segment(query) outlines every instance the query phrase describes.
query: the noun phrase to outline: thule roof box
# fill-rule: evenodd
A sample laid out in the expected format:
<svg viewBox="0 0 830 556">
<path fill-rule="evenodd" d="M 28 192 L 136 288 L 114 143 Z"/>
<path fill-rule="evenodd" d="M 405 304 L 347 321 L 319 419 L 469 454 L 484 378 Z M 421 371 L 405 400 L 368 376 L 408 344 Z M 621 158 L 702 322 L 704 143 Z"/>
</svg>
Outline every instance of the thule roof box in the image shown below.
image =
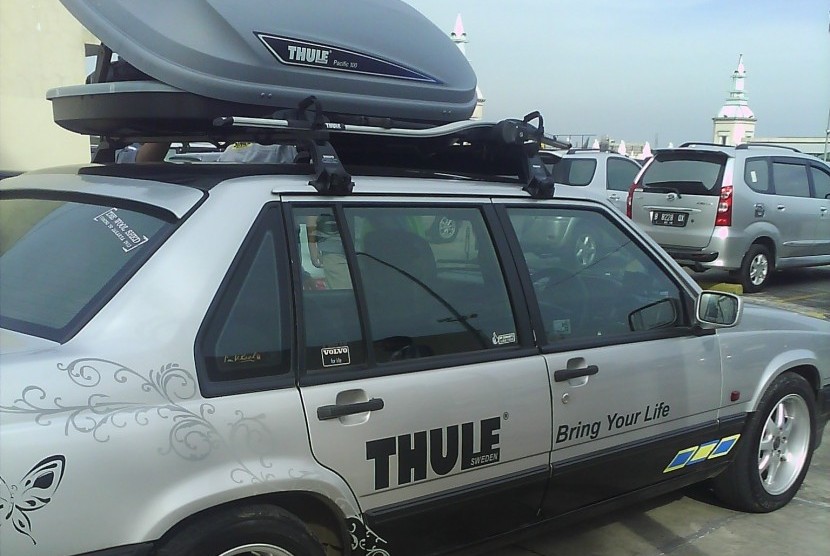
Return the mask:
<svg viewBox="0 0 830 556">
<path fill-rule="evenodd" d="M 82 134 L 113 136 L 193 136 L 214 134 L 213 118 L 230 115 L 268 117 L 281 109 L 292 109 L 311 94 L 321 101 L 329 121 L 362 124 L 385 124 L 397 127 L 425 127 L 469 119 L 476 105 L 476 77 L 466 58 L 446 34 L 405 2 L 398 0 L 244 0 L 141 0 L 61 0 L 65 7 L 105 45 L 90 83 L 51 89 L 46 96 L 52 101 L 55 123 Z M 113 75 L 109 61 L 112 51 L 137 71 Z"/>
</svg>

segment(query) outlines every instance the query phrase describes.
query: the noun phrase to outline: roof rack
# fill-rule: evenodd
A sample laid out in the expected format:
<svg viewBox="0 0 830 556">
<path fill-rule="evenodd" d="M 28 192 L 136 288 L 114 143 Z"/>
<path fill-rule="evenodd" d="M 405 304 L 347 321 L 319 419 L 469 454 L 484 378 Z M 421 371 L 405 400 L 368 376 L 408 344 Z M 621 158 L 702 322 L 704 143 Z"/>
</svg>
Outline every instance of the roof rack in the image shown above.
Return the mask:
<svg viewBox="0 0 830 556">
<path fill-rule="evenodd" d="M 351 165 L 377 165 L 377 159 L 392 160 L 404 166 L 447 172 L 462 172 L 480 176 L 515 176 L 533 198 L 552 198 L 555 183 L 538 155 L 543 140 L 547 144 L 556 139 L 544 134 L 543 118 L 539 112 L 530 113 L 521 120 L 509 119 L 494 123 L 468 120 L 427 128 L 399 128 L 376 125 L 361 125 L 327 121 L 319 101 L 313 96 L 302 101 L 297 109 L 273 118 L 227 116 L 214 119 L 215 136 L 230 140 L 251 140 L 266 144 L 291 144 L 307 154 L 314 169 L 314 178 L 309 182 L 318 192 L 329 195 L 343 195 L 351 192 L 353 185 L 350 174 L 344 168 L 344 160 Z M 101 144 L 111 148 L 120 141 L 110 144 L 105 137 Z M 171 139 L 165 136 L 158 141 Z"/>
<path fill-rule="evenodd" d="M 778 148 L 787 150 L 799 153 L 803 153 L 799 149 L 792 147 L 773 143 L 761 142 L 752 142 L 748 143 L 744 143 L 740 144 L 735 148 L 741 150 L 748 149 L 752 147 L 759 147 Z"/>
</svg>

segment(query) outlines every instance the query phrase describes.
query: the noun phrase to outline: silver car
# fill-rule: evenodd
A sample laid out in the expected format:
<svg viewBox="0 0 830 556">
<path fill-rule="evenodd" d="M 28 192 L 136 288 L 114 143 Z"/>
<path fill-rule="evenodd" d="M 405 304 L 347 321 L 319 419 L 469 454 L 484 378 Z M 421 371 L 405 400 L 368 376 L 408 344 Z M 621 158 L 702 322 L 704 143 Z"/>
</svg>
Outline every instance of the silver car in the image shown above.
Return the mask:
<svg viewBox="0 0 830 556">
<path fill-rule="evenodd" d="M 765 287 L 772 272 L 779 269 L 830 264 L 830 166 L 816 158 L 789 148 L 755 144 L 743 144 L 736 147 L 705 144 L 686 144 L 677 149 L 659 150 L 639 175 L 629 195 L 628 215 L 678 261 L 699 271 L 714 268 L 729 270 L 746 292 L 755 292 Z"/>
<path fill-rule="evenodd" d="M 486 180 L 479 171 L 465 178 L 466 156 L 456 171 L 389 164 L 353 170 L 349 189 L 320 192 L 311 163 L 279 167 L 215 164 L 87 165 L 40 171 L 2 180 L 0 191 L 0 554 L 19 556 L 421 555 L 442 553 L 598 507 L 712 478 L 716 493 L 732 507 L 754 512 L 770 512 L 790 502 L 802 483 L 830 412 L 830 322 L 747 303 L 730 293 L 703 292 L 657 244 L 607 203 L 534 187 L 506 166 Z M 610 249 L 589 262 L 575 259 L 567 230 L 593 229 Z M 481 154 L 475 133 L 461 140 L 424 143 L 448 156 L 460 143 Z M 441 216 L 458 224 L 453 238 L 435 242 L 432 227 Z M 350 145 L 368 138 L 346 135 L 338 159 L 349 169 Z M 377 153 L 387 138 L 380 135 L 371 151 Z"/>
<path fill-rule="evenodd" d="M 546 151 L 541 153 L 541 157 L 553 175 L 557 188 L 570 194 L 581 195 L 587 193 L 605 198 L 621 212 L 625 212 L 627 193 L 641 168 L 640 162 L 615 152 L 602 151 L 595 149 L 582 149 L 574 148 L 567 151 Z"/>
</svg>

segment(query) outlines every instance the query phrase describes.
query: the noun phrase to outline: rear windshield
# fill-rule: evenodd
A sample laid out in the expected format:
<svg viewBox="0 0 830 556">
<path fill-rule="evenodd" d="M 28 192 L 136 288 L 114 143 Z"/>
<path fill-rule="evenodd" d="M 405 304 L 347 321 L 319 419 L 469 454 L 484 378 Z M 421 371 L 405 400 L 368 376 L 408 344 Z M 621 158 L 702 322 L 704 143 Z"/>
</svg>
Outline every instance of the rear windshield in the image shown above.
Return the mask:
<svg viewBox="0 0 830 556">
<path fill-rule="evenodd" d="M 644 172 L 641 185 L 646 189 L 653 189 L 663 192 L 675 192 L 679 194 L 710 195 L 719 195 L 723 168 L 725 164 L 726 157 L 717 153 L 659 153 Z"/>
<path fill-rule="evenodd" d="M 552 172 L 555 182 L 566 185 L 577 186 L 585 186 L 591 183 L 596 169 L 597 164 L 596 160 L 585 158 L 563 158 L 553 166 Z"/>
<path fill-rule="evenodd" d="M 112 294 L 146 257 L 171 225 L 161 214 L 151 215 L 133 207 L 127 208 L 78 201 L 19 198 L 1 198 L 0 203 L 0 326 L 62 342 L 74 333 L 75 327 Z"/>
</svg>

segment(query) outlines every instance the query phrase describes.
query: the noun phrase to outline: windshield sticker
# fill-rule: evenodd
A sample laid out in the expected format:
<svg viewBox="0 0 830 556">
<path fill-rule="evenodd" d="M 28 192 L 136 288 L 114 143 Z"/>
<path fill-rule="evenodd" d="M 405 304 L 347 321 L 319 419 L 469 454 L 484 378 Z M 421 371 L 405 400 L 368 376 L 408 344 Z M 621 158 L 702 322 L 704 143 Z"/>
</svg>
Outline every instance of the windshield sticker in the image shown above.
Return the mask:
<svg viewBox="0 0 830 556">
<path fill-rule="evenodd" d="M 509 344 L 516 343 L 517 339 L 515 333 L 498 334 L 493 331 L 492 340 L 493 345 L 504 345 Z"/>
<path fill-rule="evenodd" d="M 350 365 L 350 357 L 349 346 L 337 346 L 335 347 L 325 347 L 321 348 L 321 352 L 322 364 L 324 368 L 337 366 Z"/>
<path fill-rule="evenodd" d="M 148 237 L 138 233 L 119 217 L 118 208 L 112 208 L 96 217 L 92 220 L 100 222 L 106 226 L 121 243 L 123 251 L 126 253 L 142 245 L 148 241 Z"/>
<path fill-rule="evenodd" d="M 559 320 L 554 320 L 552 324 L 553 324 L 553 333 L 557 336 L 561 337 L 563 336 L 567 336 L 571 334 L 571 326 L 570 319 L 563 319 Z"/>
</svg>

